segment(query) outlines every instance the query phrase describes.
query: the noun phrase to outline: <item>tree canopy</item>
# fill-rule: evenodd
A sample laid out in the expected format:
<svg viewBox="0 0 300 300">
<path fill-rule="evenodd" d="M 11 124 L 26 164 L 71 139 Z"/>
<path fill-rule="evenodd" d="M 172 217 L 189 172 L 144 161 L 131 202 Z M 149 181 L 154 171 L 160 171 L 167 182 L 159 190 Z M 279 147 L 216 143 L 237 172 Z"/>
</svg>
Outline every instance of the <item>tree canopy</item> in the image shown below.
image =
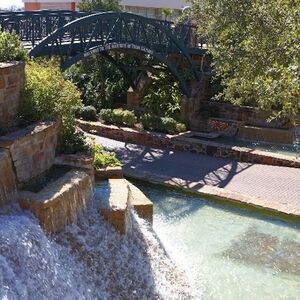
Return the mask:
<svg viewBox="0 0 300 300">
<path fill-rule="evenodd" d="M 226 99 L 236 104 L 254 103 L 258 108 L 272 111 L 274 117 L 281 116 L 286 116 L 293 119 L 300 110 L 300 0 L 245 0 L 241 1 L 231 0 L 191 0 L 190 17 L 197 21 L 199 35 L 208 37 L 208 48 L 213 57 L 213 63 L 216 73 L 221 79 L 223 90 L 216 98 Z"/>
<path fill-rule="evenodd" d="M 93 11 L 121 11 L 121 7 L 119 3 L 121 1 L 117 0 L 82 0 L 78 5 L 79 10 L 84 11 L 90 12 Z"/>
</svg>

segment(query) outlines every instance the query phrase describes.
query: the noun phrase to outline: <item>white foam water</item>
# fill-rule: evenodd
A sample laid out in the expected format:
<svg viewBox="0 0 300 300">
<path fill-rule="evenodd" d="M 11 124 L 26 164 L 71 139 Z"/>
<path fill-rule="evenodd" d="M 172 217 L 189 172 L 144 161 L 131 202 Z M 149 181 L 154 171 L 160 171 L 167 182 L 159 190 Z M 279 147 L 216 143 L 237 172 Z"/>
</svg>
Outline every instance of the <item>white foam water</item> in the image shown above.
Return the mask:
<svg viewBox="0 0 300 300">
<path fill-rule="evenodd" d="M 166 299 L 191 299 L 190 288 L 184 276 L 168 257 L 152 229 L 134 213 L 130 212 L 130 230 L 126 236 L 121 236 L 105 221 L 99 216 L 97 200 L 89 205 L 87 212 L 80 216 L 77 225 L 70 226 L 63 232 L 51 238 L 45 234 L 31 214 L 16 210 L 0 214 L 0 299 L 40 299 Z"/>
</svg>

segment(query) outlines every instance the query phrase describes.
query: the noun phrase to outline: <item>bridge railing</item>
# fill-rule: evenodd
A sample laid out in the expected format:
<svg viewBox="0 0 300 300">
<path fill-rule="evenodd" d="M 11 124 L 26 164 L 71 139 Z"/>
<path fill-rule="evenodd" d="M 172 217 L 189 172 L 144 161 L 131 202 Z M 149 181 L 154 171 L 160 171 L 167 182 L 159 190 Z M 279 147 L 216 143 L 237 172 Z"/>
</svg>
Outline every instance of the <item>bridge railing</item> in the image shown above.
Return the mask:
<svg viewBox="0 0 300 300">
<path fill-rule="evenodd" d="M 64 10 L 43 10 L 39 11 L 31 11 L 9 12 L 0 12 L 0 25 L 2 30 L 11 32 L 15 31 L 23 42 L 31 47 L 37 44 L 42 39 L 46 37 L 59 28 L 76 19 L 92 14 L 92 13 L 74 11 Z M 168 21 L 153 19 L 154 21 L 168 29 L 186 46 L 192 48 L 199 48 L 199 42 L 196 36 L 196 28 L 188 24 L 177 24 Z"/>
<path fill-rule="evenodd" d="M 39 41 L 49 35 L 53 32 L 59 28 L 72 21 L 76 19 L 87 15 L 87 13 L 72 11 L 49 11 L 28 11 L 16 12 L 0 13 L 0 23 L 1 29 L 7 31 L 12 32 L 16 32 L 19 36 L 21 41 L 29 43 L 33 46 Z"/>
</svg>

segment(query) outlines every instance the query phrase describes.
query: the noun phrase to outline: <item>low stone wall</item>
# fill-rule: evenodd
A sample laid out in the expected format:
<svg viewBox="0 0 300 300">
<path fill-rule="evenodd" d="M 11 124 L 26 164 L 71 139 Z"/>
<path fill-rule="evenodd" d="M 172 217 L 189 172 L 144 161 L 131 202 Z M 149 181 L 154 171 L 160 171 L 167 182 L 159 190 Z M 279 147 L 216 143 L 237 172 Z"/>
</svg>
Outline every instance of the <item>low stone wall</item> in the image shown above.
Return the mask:
<svg viewBox="0 0 300 300">
<path fill-rule="evenodd" d="M 59 122 L 55 122 L 47 121 L 32 125 L 8 135 L 2 136 L 0 138 L 0 149 L 3 148 L 9 150 L 12 159 L 18 182 L 21 185 L 43 173 L 51 167 L 54 161 L 56 145 L 57 145 L 57 139 L 59 128 Z"/>
<path fill-rule="evenodd" d="M 247 125 L 262 127 L 279 128 L 287 129 L 292 127 L 291 126 L 287 119 L 275 119 L 271 121 L 267 121 L 272 113 L 265 111 L 259 111 L 253 107 L 245 106 L 240 106 L 234 105 L 228 102 L 213 101 L 197 96 L 197 92 L 202 96 L 201 91 L 195 91 L 191 98 L 184 101 L 182 101 L 182 118 L 189 124 L 191 129 L 198 130 L 204 127 L 208 117 L 216 117 L 226 119 L 234 120 Z M 300 124 L 300 114 L 297 119 L 297 123 Z"/>
<path fill-rule="evenodd" d="M 18 198 L 18 195 L 15 175 L 13 169 L 9 152 L 4 150 L 5 151 L 0 151 L 0 207 L 5 204 L 13 202 L 16 202 Z"/>
<path fill-rule="evenodd" d="M 8 63 L 0 63 L 0 130 L 5 131 L 12 127 L 16 126 L 17 122 L 17 115 L 19 110 L 20 98 L 20 94 L 23 87 L 24 81 L 24 62 L 10 62 Z"/>
<path fill-rule="evenodd" d="M 76 222 L 78 214 L 85 209 L 88 202 L 92 200 L 94 193 L 94 181 L 89 174 L 83 171 L 73 170 L 62 177 L 51 183 L 38 193 L 35 193 L 27 191 L 21 191 L 19 197 L 19 203 L 22 208 L 31 210 L 38 219 L 43 229 L 50 233 L 55 233 L 61 231 L 68 225 Z"/>
<path fill-rule="evenodd" d="M 171 135 L 141 130 L 136 130 L 131 128 L 119 127 L 111 125 L 105 125 L 99 122 L 88 122 L 80 120 L 79 119 L 78 124 L 84 131 L 98 134 L 105 137 L 125 142 L 146 145 L 152 147 L 165 148 L 180 151 L 187 151 L 199 154 L 203 154 L 217 157 L 228 158 L 243 162 L 265 164 L 300 168 L 300 160 L 289 156 L 261 151 L 243 147 L 232 146 L 210 141 L 190 138 L 191 133 L 182 134 L 173 136 Z"/>
</svg>

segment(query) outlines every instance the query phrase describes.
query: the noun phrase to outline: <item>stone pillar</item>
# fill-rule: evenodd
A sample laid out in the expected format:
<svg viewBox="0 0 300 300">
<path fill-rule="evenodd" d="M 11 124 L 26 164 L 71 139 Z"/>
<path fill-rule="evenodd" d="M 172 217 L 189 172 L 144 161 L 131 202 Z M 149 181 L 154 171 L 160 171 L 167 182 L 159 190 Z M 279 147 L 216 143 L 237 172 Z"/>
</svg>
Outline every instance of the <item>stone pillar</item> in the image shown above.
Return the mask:
<svg viewBox="0 0 300 300">
<path fill-rule="evenodd" d="M 127 92 L 127 108 L 130 109 L 138 109 L 140 107 L 140 103 L 141 99 L 139 95 L 134 91 L 132 87 L 130 87 Z"/>
<path fill-rule="evenodd" d="M 207 75 L 203 75 L 200 81 L 193 82 L 191 86 L 192 90 L 191 97 L 188 98 L 185 94 L 183 97 L 181 103 L 181 119 L 190 129 L 197 130 L 201 129 L 203 121 L 200 115 L 203 105 L 203 101 L 209 100 L 209 84 L 211 76 Z"/>
<path fill-rule="evenodd" d="M 24 80 L 24 62 L 10 62 L 8 63 L 0 63 L 0 132 L 9 130 L 17 125 L 17 117 L 19 109 L 20 101 L 20 95 L 23 88 Z"/>
<path fill-rule="evenodd" d="M 140 103 L 143 98 L 147 93 L 148 89 L 152 82 L 151 76 L 151 72 L 146 71 L 146 72 L 141 73 L 136 80 L 136 86 L 134 90 L 131 86 L 128 90 L 127 93 L 127 108 L 130 109 L 139 109 L 140 107 Z"/>
</svg>

